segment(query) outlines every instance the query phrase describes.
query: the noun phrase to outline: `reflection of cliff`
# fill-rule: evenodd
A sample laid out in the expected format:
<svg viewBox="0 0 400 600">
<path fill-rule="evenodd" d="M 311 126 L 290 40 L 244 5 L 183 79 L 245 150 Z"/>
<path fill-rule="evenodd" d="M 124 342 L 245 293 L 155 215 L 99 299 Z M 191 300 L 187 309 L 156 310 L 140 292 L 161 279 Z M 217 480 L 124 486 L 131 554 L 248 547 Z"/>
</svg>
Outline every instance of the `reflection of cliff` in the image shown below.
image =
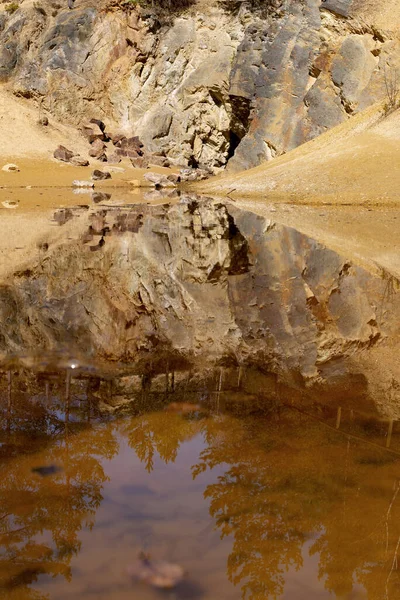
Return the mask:
<svg viewBox="0 0 400 600">
<path fill-rule="evenodd" d="M 345 442 L 319 425 L 301 421 L 286 411 L 282 420 L 262 422 L 248 419 L 241 423 L 225 415 L 222 420 L 208 422 L 204 434 L 208 444 L 193 471 L 194 478 L 208 469 L 227 464 L 225 473 L 205 489 L 205 497 L 210 503 L 210 512 L 223 536 L 233 536 L 233 549 L 228 560 L 228 575 L 231 581 L 242 588 L 243 597 L 252 600 L 278 599 L 283 595 L 287 571 L 302 568 L 305 542 L 309 539 L 310 555 L 318 553 L 319 575 L 327 590 L 336 597 L 349 598 L 356 583 L 365 587 L 368 599 L 397 598 L 400 581 L 396 562 L 399 557 L 399 506 L 398 459 L 382 452 L 370 451 L 367 446 L 349 440 Z"/>
<path fill-rule="evenodd" d="M 29 404 L 24 397 L 23 407 L 13 406 L 11 431 L 1 430 L 2 460 L 0 486 L 0 593 L 4 593 L 9 600 L 24 598 L 38 600 L 48 598 L 29 587 L 42 574 L 54 576 L 62 575 L 67 579 L 71 578 L 70 566 L 71 558 L 80 552 L 79 533 L 82 527 L 93 527 L 96 512 L 102 500 L 102 488 L 107 479 L 101 461 L 112 458 L 119 449 L 111 427 L 92 429 L 75 420 L 67 425 L 50 404 L 46 409 L 42 403 Z M 31 469 L 42 465 L 59 467 L 48 477 L 44 477 Z M 32 458 L 26 458 L 33 451 Z"/>
<path fill-rule="evenodd" d="M 394 342 L 399 330 L 399 295 L 395 286 L 388 296 L 386 280 L 373 276 L 322 245 L 292 229 L 224 204 L 184 197 L 179 204 L 158 206 L 138 205 L 131 207 L 70 210 L 69 223 L 59 225 L 60 239 L 30 264 L 7 279 L 0 287 L 0 348 L 4 351 L 20 352 L 32 348 L 50 349 L 65 346 L 108 359 L 128 361 L 159 354 L 178 353 L 188 359 L 217 360 L 223 357 L 237 364 L 256 361 L 266 370 L 273 370 L 295 385 L 345 382 L 348 372 L 358 373 L 358 392 L 365 393 L 369 377 L 378 383 L 383 376 L 387 385 L 400 377 L 395 362 L 385 371 L 370 370 L 379 359 L 379 351 L 369 365 L 359 366 L 359 358 L 368 358 L 369 349 L 379 347 L 387 335 Z"/>
</svg>

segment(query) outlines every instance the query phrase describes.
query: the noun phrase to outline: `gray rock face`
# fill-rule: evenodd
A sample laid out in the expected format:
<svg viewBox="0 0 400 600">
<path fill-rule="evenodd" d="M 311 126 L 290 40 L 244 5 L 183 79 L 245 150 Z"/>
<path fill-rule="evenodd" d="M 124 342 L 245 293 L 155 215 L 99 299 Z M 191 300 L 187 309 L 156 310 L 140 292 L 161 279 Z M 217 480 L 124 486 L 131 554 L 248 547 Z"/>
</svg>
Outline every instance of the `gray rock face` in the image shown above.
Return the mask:
<svg viewBox="0 0 400 600">
<path fill-rule="evenodd" d="M 336 14 L 344 17 L 348 17 L 350 9 L 352 4 L 352 0 L 322 0 L 321 8 L 331 11 Z"/>
<path fill-rule="evenodd" d="M 304 98 L 308 90 L 310 78 L 310 72 L 318 45 L 318 30 L 320 25 L 319 2 L 312 0 L 306 3 L 289 2 L 287 11 L 278 24 L 268 29 L 259 28 L 257 32 L 251 26 L 248 32 L 249 38 L 245 42 L 247 58 L 234 68 L 233 92 L 237 92 L 238 86 L 236 81 L 242 79 L 247 83 L 249 79 L 248 63 L 259 65 L 257 69 L 253 69 L 253 85 L 245 85 L 249 92 L 253 86 L 253 93 L 248 99 L 253 100 L 255 116 L 246 135 L 237 149 L 235 155 L 230 164 L 232 168 L 246 168 L 273 157 L 275 153 L 293 148 L 304 140 L 298 129 L 298 125 L 304 117 Z"/>
<path fill-rule="evenodd" d="M 51 81 L 55 74 L 58 81 L 63 83 L 64 88 L 69 81 L 74 87 L 84 89 L 88 87 L 87 74 L 83 72 L 83 65 L 90 54 L 91 49 L 89 44 L 97 11 L 90 8 L 61 13 L 57 16 L 54 26 L 49 29 L 41 41 L 39 52 L 25 62 L 16 78 L 15 87 L 16 92 L 27 97 L 38 95 L 45 95 L 51 91 Z M 64 90 L 60 89 L 60 96 Z M 67 95 L 71 94 L 71 89 Z"/>
<path fill-rule="evenodd" d="M 389 296 L 387 280 L 374 276 L 297 231 L 227 205 L 186 197 L 179 204 L 159 206 L 137 205 L 131 208 L 69 209 L 55 214 L 54 219 L 65 232 L 65 239 L 47 250 L 46 260 L 8 278 L 0 288 L 0 351 L 21 352 L 33 347 L 43 350 L 55 349 L 60 346 L 114 360 L 135 361 L 155 353 L 177 354 L 189 361 L 196 359 L 211 365 L 221 359 L 250 364 L 256 362 L 296 386 L 320 385 L 353 372 L 362 373 L 366 383 L 370 375 L 360 361 L 371 349 L 378 348 L 384 339 L 395 340 L 399 335 L 400 294 L 395 292 Z M 382 377 L 400 377 L 386 370 Z"/>
<path fill-rule="evenodd" d="M 372 54 L 375 45 L 370 35 L 351 35 L 345 39 L 338 54 L 335 58 L 332 65 L 332 79 L 335 85 L 339 87 L 341 96 L 346 104 L 351 106 L 357 103 L 361 93 L 368 85 L 371 79 L 373 73 L 379 63 L 379 59 Z"/>
<path fill-rule="evenodd" d="M 148 153 L 156 153 L 175 166 L 210 168 L 217 172 L 227 165 L 234 170 L 250 167 L 281 154 L 318 135 L 384 96 L 384 65 L 389 62 L 396 64 L 399 43 L 370 25 L 360 26 L 340 15 L 357 15 L 349 0 L 289 0 L 275 5 L 264 18 L 244 5 L 237 15 L 225 12 L 219 4 L 199 5 L 197 11 L 175 17 L 169 24 L 161 26 L 151 14 L 138 8 L 128 13 L 101 11 L 95 7 L 63 9 L 58 13 L 44 0 L 44 11 L 22 5 L 11 17 L 0 12 L 0 80 L 10 82 L 16 94 L 39 99 L 46 111 L 80 126 L 93 116 L 93 107 L 110 130 L 122 133 L 127 137 L 140 136 Z"/>
<path fill-rule="evenodd" d="M 2 48 L 0 52 L 0 81 L 5 80 L 9 77 L 16 65 L 18 56 L 17 53 L 17 46 L 15 42 L 9 41 Z"/>
</svg>

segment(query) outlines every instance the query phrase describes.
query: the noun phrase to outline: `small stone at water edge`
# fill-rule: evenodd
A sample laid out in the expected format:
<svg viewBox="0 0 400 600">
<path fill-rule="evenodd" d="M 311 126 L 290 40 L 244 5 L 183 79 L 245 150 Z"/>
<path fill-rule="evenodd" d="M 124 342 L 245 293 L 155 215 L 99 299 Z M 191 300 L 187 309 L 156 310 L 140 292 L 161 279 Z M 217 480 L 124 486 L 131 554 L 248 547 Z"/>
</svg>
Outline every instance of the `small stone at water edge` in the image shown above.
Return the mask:
<svg viewBox="0 0 400 600">
<path fill-rule="evenodd" d="M 78 180 L 74 180 L 72 183 L 72 186 L 75 187 L 87 187 L 92 188 L 94 187 L 94 183 L 91 181 Z"/>
<path fill-rule="evenodd" d="M 5 208 L 11 209 L 15 209 L 18 207 L 19 203 L 18 201 L 3 201 L 2 204 Z"/>
<path fill-rule="evenodd" d="M 111 179 L 111 175 L 109 172 L 96 169 L 96 170 L 93 171 L 92 175 L 92 179 L 95 180 L 102 180 Z"/>
<path fill-rule="evenodd" d="M 179 565 L 160 560 L 153 560 L 147 555 L 141 553 L 136 561 L 127 568 L 127 572 L 134 580 L 142 582 L 157 588 L 170 589 L 175 587 L 182 581 L 184 574 L 184 569 Z"/>
<path fill-rule="evenodd" d="M 8 164 L 7 164 L 2 167 L 2 171 L 11 172 L 18 172 L 20 171 L 19 167 L 15 164 L 10 163 Z"/>
</svg>

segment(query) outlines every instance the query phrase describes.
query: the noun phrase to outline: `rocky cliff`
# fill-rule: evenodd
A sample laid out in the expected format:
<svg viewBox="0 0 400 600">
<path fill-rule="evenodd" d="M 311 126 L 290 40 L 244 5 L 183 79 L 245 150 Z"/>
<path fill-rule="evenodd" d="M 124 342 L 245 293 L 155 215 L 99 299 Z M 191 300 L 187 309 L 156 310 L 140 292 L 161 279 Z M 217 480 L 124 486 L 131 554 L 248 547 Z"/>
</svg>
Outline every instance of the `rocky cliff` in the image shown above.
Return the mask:
<svg viewBox="0 0 400 600">
<path fill-rule="evenodd" d="M 145 2 L 129 2 L 76 0 L 71 9 L 55 0 L 24 0 L 19 4 L 8 4 L 0 13 L 0 80 L 16 94 L 39 102 L 43 110 L 77 126 L 89 117 L 101 118 L 116 131 L 140 137 L 149 151 L 167 156 L 172 163 L 221 169 L 228 164 L 232 170 L 251 167 L 285 152 L 331 128 L 384 96 L 384 76 L 394 70 L 399 47 L 396 35 L 367 8 L 368 0 L 324 0 L 224 1 L 194 0 L 180 10 L 170 13 L 157 7 L 156 1 L 149 8 Z"/>
</svg>

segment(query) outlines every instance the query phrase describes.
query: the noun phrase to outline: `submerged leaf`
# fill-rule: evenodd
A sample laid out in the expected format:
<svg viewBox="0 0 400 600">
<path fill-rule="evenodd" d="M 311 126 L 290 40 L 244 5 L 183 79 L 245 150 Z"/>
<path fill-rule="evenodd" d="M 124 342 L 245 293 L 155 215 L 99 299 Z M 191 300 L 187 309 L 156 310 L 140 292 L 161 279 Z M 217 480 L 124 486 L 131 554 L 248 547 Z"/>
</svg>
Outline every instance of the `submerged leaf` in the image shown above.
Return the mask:
<svg viewBox="0 0 400 600">
<path fill-rule="evenodd" d="M 160 560 L 153 560 L 144 554 L 142 553 L 136 561 L 131 565 L 127 569 L 128 574 L 134 579 L 157 588 L 172 588 L 179 584 L 183 578 L 184 574 L 184 569 L 179 565 Z"/>
</svg>

